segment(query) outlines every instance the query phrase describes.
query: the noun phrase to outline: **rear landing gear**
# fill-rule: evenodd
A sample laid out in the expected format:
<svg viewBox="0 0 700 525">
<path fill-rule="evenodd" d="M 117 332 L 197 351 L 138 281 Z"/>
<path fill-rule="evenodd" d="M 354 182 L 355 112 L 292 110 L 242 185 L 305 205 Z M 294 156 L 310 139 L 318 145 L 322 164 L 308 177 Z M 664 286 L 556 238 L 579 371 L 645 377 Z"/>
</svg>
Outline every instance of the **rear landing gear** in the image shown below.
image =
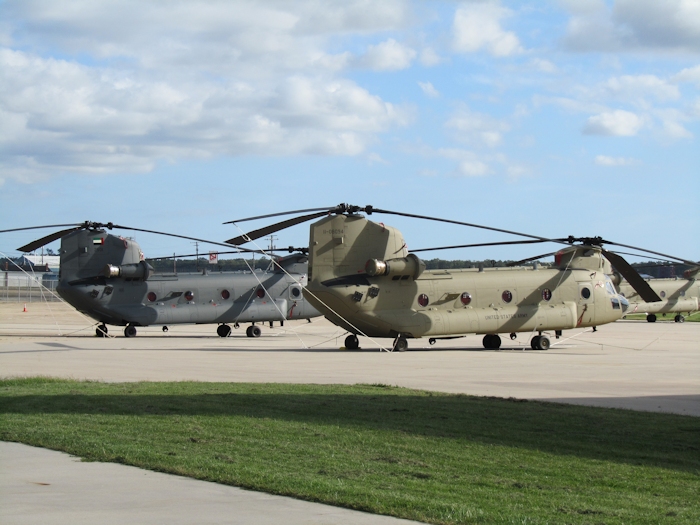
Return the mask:
<svg viewBox="0 0 700 525">
<path fill-rule="evenodd" d="M 98 337 L 107 337 L 108 331 L 107 327 L 105 324 L 101 324 L 96 328 L 95 335 Z"/>
<path fill-rule="evenodd" d="M 683 323 L 685 320 L 684 316 L 680 314 L 678 314 L 674 317 L 674 321 L 677 323 Z"/>
<path fill-rule="evenodd" d="M 548 350 L 551 345 L 550 340 L 547 336 L 541 335 L 537 335 L 532 338 L 531 343 L 531 348 L 534 350 Z"/>
<path fill-rule="evenodd" d="M 125 337 L 130 338 L 130 337 L 134 337 L 138 334 L 137 333 L 136 327 L 130 324 L 125 327 L 124 332 Z"/>
<path fill-rule="evenodd" d="M 222 324 L 217 327 L 217 332 L 218 336 L 224 338 L 229 336 L 231 332 L 231 327 L 225 324 Z"/>
<path fill-rule="evenodd" d="M 655 314 L 649 314 L 646 319 L 648 323 L 649 322 L 652 323 L 656 322 L 657 318 Z"/>
<path fill-rule="evenodd" d="M 488 349 L 495 350 L 499 349 L 501 345 L 501 339 L 499 335 L 495 334 L 486 334 L 483 339 L 483 344 L 484 348 Z"/>
<path fill-rule="evenodd" d="M 250 325 L 246 330 L 246 336 L 255 338 L 260 337 L 261 333 L 261 329 L 258 326 L 254 325 Z"/>
</svg>

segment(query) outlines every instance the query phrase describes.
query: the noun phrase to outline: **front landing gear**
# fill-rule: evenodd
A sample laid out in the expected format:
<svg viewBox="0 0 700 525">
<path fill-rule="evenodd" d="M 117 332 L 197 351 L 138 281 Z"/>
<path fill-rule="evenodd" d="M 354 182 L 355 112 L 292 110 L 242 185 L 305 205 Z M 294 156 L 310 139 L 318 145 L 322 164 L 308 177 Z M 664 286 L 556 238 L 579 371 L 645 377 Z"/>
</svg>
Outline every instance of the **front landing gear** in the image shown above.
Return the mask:
<svg viewBox="0 0 700 525">
<path fill-rule="evenodd" d="M 125 327 L 124 332 L 125 337 L 129 338 L 134 337 L 137 335 L 137 331 L 135 326 L 130 324 Z"/>
<path fill-rule="evenodd" d="M 225 324 L 222 324 L 217 327 L 217 332 L 218 336 L 223 338 L 228 337 L 231 333 L 231 327 Z"/>
<path fill-rule="evenodd" d="M 96 327 L 95 335 L 98 337 L 107 337 L 108 331 L 107 327 L 104 323 Z"/>
<path fill-rule="evenodd" d="M 404 336 L 398 335 L 394 341 L 392 351 L 396 351 L 403 352 L 407 350 L 408 348 L 408 344 L 407 340 Z"/>
<path fill-rule="evenodd" d="M 500 348 L 501 344 L 501 339 L 499 335 L 495 334 L 486 334 L 483 339 L 483 345 L 485 349 L 496 350 Z"/>
<path fill-rule="evenodd" d="M 352 334 L 348 336 L 347 336 L 345 340 L 345 348 L 349 350 L 355 350 L 359 349 L 359 341 L 356 335 Z"/>
<path fill-rule="evenodd" d="M 677 323 L 683 323 L 685 320 L 684 316 L 680 314 L 679 314 L 674 317 L 674 321 Z"/>
<path fill-rule="evenodd" d="M 546 336 L 542 335 L 537 335 L 532 338 L 531 343 L 531 348 L 534 350 L 548 350 L 551 345 L 550 339 Z"/>
</svg>

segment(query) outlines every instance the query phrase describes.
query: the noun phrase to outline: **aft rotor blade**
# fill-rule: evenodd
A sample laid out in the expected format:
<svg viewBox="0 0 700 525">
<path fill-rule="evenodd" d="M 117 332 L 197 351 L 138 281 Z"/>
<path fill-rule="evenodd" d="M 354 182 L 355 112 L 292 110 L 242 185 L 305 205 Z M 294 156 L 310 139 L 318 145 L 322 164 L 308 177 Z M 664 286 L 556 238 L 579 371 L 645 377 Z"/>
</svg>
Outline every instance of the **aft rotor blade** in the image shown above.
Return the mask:
<svg viewBox="0 0 700 525">
<path fill-rule="evenodd" d="M 531 244 L 536 243 L 549 242 L 549 240 L 523 240 L 521 241 L 511 241 L 497 242 L 483 243 L 460 245 L 437 247 L 431 248 L 427 248 L 412 250 L 408 250 L 412 253 L 422 252 L 429 251 L 434 251 L 446 249 L 469 248 L 478 247 L 495 246 L 510 245 Z"/>
<path fill-rule="evenodd" d="M 558 252 L 552 252 L 544 254 L 543 254 L 518 261 L 513 262 L 508 264 L 507 266 L 511 267 L 515 266 L 519 266 L 525 263 L 538 260 L 544 258 L 544 257 L 548 257 L 556 254 Z"/>
<path fill-rule="evenodd" d="M 612 263 L 615 268 L 630 284 L 645 302 L 658 302 L 662 300 L 649 284 L 625 259 L 618 255 L 605 249 L 601 249 L 604 256 Z"/>
<path fill-rule="evenodd" d="M 26 253 L 32 252 L 41 247 L 54 241 L 59 239 L 65 235 L 69 233 L 73 232 L 82 228 L 82 226 L 75 226 L 72 228 L 58 231 L 36 240 L 29 243 L 17 249 Z"/>
<path fill-rule="evenodd" d="M 325 209 L 319 212 L 301 216 L 290 219 L 261 228 L 225 241 L 228 244 L 238 245 L 255 240 L 259 238 L 267 236 L 289 227 L 327 215 L 329 210 Z"/>
<path fill-rule="evenodd" d="M 290 211 L 280 212 L 258 216 L 234 220 L 223 223 L 224 224 L 230 224 L 260 219 L 280 216 L 294 214 L 311 212 L 324 211 L 328 211 L 333 210 L 337 206 L 331 206 L 332 207 L 306 209 Z"/>
<path fill-rule="evenodd" d="M 82 225 L 77 223 L 73 223 L 69 224 L 47 225 L 40 226 L 26 227 L 1 230 L 0 229 L 0 233 L 5 233 L 10 232 L 30 230 L 36 229 L 57 228 L 63 228 L 73 226 L 77 227 Z"/>
<path fill-rule="evenodd" d="M 197 238 L 176 234 L 158 231 L 137 228 L 119 225 L 113 225 L 113 227 L 119 229 L 135 231 L 167 236 L 189 240 L 230 248 L 230 245 L 218 242 L 205 239 Z"/>
</svg>

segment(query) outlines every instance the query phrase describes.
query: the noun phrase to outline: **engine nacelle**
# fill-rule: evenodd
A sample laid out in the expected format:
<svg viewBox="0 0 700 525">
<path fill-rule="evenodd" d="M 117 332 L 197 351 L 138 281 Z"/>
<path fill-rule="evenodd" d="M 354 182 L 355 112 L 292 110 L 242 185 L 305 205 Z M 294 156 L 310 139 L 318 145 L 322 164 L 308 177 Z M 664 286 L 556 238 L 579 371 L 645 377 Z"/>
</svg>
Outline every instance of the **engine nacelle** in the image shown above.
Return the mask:
<svg viewBox="0 0 700 525">
<path fill-rule="evenodd" d="M 365 266 L 365 272 L 370 276 L 408 276 L 416 279 L 422 274 L 426 267 L 425 263 L 417 256 L 413 254 L 408 254 L 407 257 L 388 260 L 384 261 L 376 259 L 372 259 L 368 260 Z"/>
<path fill-rule="evenodd" d="M 114 278 L 119 277 L 127 279 L 138 279 L 147 280 L 153 272 L 153 268 L 149 264 L 144 261 L 140 261 L 139 263 L 122 265 L 118 266 L 109 264 L 106 265 L 103 271 L 103 275 L 107 278 Z"/>
</svg>

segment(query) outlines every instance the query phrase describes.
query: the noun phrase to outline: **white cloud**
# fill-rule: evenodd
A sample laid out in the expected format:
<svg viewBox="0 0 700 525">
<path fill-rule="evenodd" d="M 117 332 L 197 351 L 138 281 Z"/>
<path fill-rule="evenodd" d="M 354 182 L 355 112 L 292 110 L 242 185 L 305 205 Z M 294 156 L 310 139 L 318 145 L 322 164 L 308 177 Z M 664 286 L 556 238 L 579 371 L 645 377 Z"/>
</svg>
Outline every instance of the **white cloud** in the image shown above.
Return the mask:
<svg viewBox="0 0 700 525">
<path fill-rule="evenodd" d="M 471 4 L 464 4 L 456 10 L 453 25 L 453 48 L 456 52 L 469 53 L 485 50 L 494 56 L 501 57 L 513 55 L 523 51 L 519 41 L 515 33 L 504 30 L 501 26 L 501 20 L 511 15 L 513 11 L 491 3 L 475 3 Z"/>
<path fill-rule="evenodd" d="M 454 130 L 456 139 L 462 142 L 468 143 L 485 145 L 489 147 L 494 147 L 498 145 L 502 142 L 503 134 L 511 129 L 507 124 L 482 113 L 473 112 L 467 106 L 461 106 L 453 117 L 448 120 L 445 124 L 447 128 Z"/>
<path fill-rule="evenodd" d="M 480 161 L 474 160 L 464 160 L 459 163 L 457 169 L 457 174 L 468 177 L 476 177 L 488 175 L 491 171 L 489 167 L 486 163 Z"/>
<path fill-rule="evenodd" d="M 367 52 L 356 61 L 358 65 L 372 69 L 376 71 L 388 71 L 401 70 L 410 67 L 411 63 L 417 55 L 416 51 L 400 43 L 393 39 L 390 39 L 377 45 L 369 46 Z"/>
<path fill-rule="evenodd" d="M 538 58 L 534 58 L 531 62 L 534 68 L 541 72 L 546 73 L 555 73 L 557 70 L 556 66 L 550 61 L 545 59 Z"/>
<path fill-rule="evenodd" d="M 434 87 L 431 82 L 420 82 L 419 80 L 418 84 L 426 96 L 432 98 L 436 98 L 440 96 L 440 94 Z"/>
<path fill-rule="evenodd" d="M 419 59 L 422 65 L 428 67 L 432 67 L 441 63 L 445 60 L 438 55 L 436 51 L 432 48 L 428 47 L 421 51 Z"/>
<path fill-rule="evenodd" d="M 684 82 L 692 83 L 699 87 L 700 87 L 700 65 L 698 65 L 693 67 L 684 69 L 677 74 L 672 77 L 672 81 L 681 83 Z"/>
<path fill-rule="evenodd" d="M 291 155 L 301 153 L 324 155 L 360 155 L 376 140 L 376 135 L 409 122 L 410 112 L 383 99 L 337 74 L 359 59 L 346 50 L 327 52 L 330 35 L 366 35 L 405 28 L 411 19 L 410 6 L 400 0 L 389 0 L 378 5 L 367 0 L 332 3 L 241 0 L 234 5 L 222 0 L 168 4 L 109 0 L 97 4 L 84 0 L 67 0 L 59 5 L 47 0 L 9 1 L 0 4 L 4 43 L 21 42 L 22 51 L 0 46 L 0 170 L 6 179 L 37 180 L 49 173 L 76 172 L 91 173 L 148 172 L 160 161 L 228 155 Z M 364 58 L 374 69 L 400 69 L 408 66 L 418 53 L 392 39 L 372 47 Z M 79 59 L 49 58 L 54 55 Z"/>
<path fill-rule="evenodd" d="M 569 48 L 579 51 L 614 51 L 619 52 L 642 51 L 671 51 L 700 52 L 700 3 L 695 0 L 617 0 L 611 8 L 601 2 L 591 2 L 587 9 L 570 8 L 574 14 L 568 24 L 565 43 Z"/>
<path fill-rule="evenodd" d="M 603 155 L 599 155 L 595 157 L 595 163 L 602 166 L 612 167 L 621 166 L 625 166 L 636 165 L 641 164 L 639 160 L 631 158 L 619 157 L 614 157 Z"/>
<path fill-rule="evenodd" d="M 596 135 L 619 136 L 633 136 L 637 134 L 644 124 L 644 120 L 634 113 L 622 110 L 616 110 L 589 117 L 583 131 L 585 134 Z"/>
<path fill-rule="evenodd" d="M 678 87 L 654 75 L 625 75 L 612 78 L 603 84 L 603 88 L 608 96 L 618 99 L 626 100 L 651 96 L 660 101 L 676 100 L 680 98 L 680 91 Z"/>
</svg>

